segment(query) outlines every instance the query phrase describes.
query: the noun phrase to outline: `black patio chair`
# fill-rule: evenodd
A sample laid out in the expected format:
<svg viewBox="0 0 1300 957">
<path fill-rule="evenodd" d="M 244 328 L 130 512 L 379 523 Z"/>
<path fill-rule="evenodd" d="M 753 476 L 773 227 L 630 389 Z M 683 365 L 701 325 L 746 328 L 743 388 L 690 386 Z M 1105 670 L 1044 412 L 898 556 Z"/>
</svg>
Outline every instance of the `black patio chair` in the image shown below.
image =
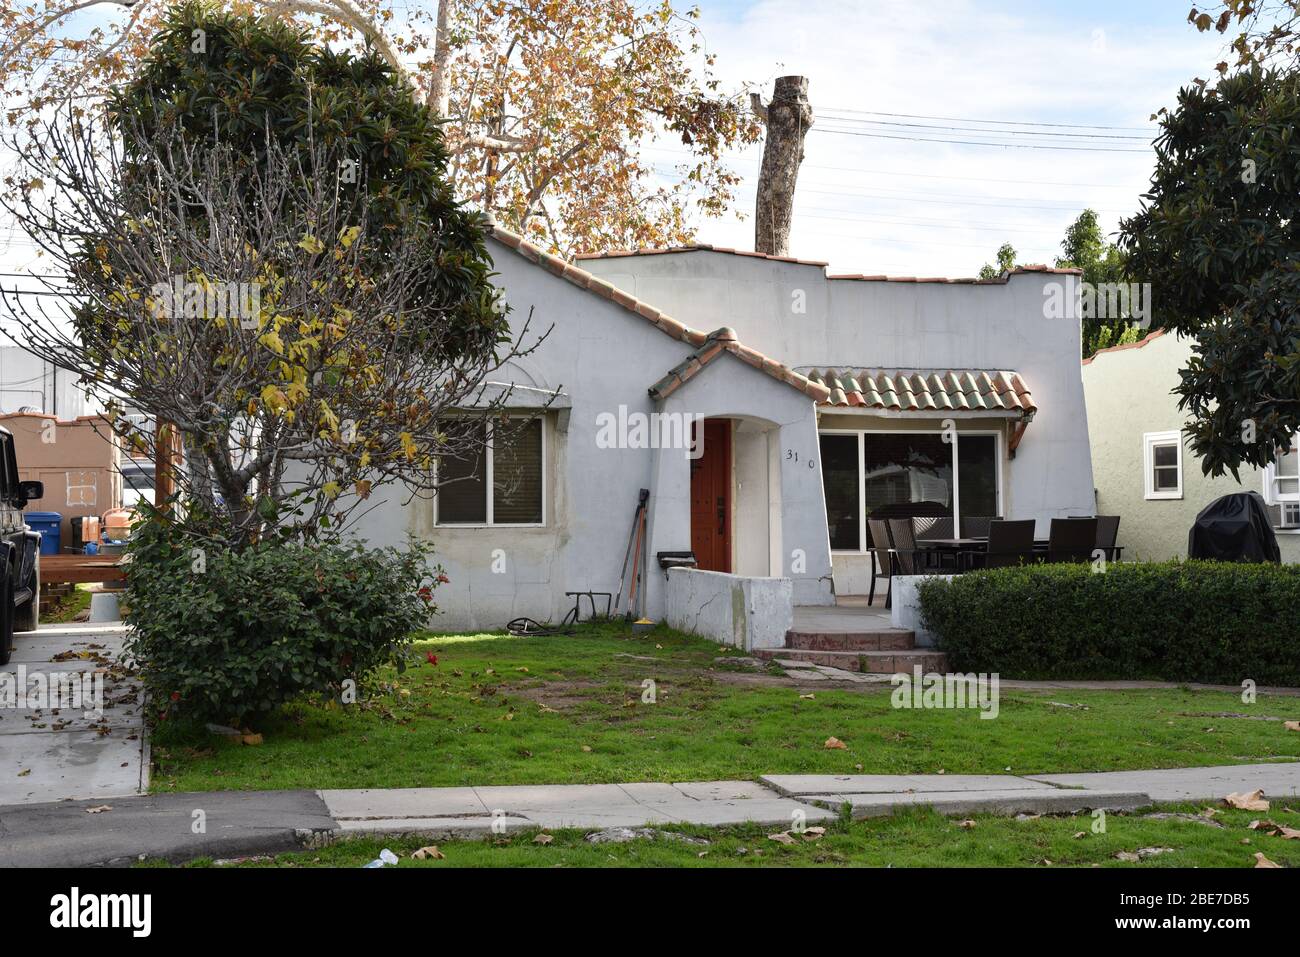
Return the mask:
<svg viewBox="0 0 1300 957">
<path fill-rule="evenodd" d="M 1001 516 L 966 516 L 961 519 L 961 529 L 962 537 L 983 537 L 989 535 L 990 522 L 1003 520 Z"/>
<path fill-rule="evenodd" d="M 953 518 L 946 516 L 918 516 L 913 518 L 913 526 L 914 534 L 917 539 L 945 539 L 955 537 L 953 533 Z"/>
<path fill-rule="evenodd" d="M 1097 518 L 1097 536 L 1096 547 L 1103 550 L 1108 560 L 1114 560 L 1118 558 L 1117 539 L 1118 529 L 1120 522 L 1120 516 L 1099 516 Z"/>
<path fill-rule="evenodd" d="M 873 604 L 877 577 L 884 577 L 890 580 L 886 587 L 886 608 L 890 607 L 890 586 L 892 582 L 891 543 L 887 521 L 883 519 L 868 519 L 868 528 L 870 539 L 870 547 L 874 556 L 871 569 L 869 604 Z"/>
<path fill-rule="evenodd" d="M 991 568 L 1012 567 L 1033 562 L 1035 520 L 1012 521 L 994 520 L 989 525 L 987 550 L 983 553 L 971 553 L 969 567 Z"/>
<path fill-rule="evenodd" d="M 1092 554 L 1097 545 L 1097 518 L 1068 518 L 1064 519 L 1052 518 L 1050 528 L 1048 550 L 1048 563 L 1068 563 L 1087 562 L 1092 560 Z"/>
<path fill-rule="evenodd" d="M 916 575 L 921 565 L 921 557 L 914 534 L 911 518 L 895 518 L 888 521 L 890 535 L 893 545 L 891 551 L 897 575 Z"/>
</svg>

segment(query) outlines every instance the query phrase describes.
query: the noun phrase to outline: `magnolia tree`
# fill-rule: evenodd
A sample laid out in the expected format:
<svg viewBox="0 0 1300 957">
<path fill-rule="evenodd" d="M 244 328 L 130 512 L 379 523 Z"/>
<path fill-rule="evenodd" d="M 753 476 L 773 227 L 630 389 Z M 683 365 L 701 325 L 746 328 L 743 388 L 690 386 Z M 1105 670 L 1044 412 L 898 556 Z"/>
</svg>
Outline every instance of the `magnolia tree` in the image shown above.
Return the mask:
<svg viewBox="0 0 1300 957">
<path fill-rule="evenodd" d="M 496 415 L 509 394 L 483 395 L 492 370 L 518 354 L 488 272 L 481 221 L 452 204 L 437 174 L 444 160 L 433 124 L 374 61 L 328 57 L 294 32 L 278 32 L 251 18 L 205 21 L 207 50 L 187 66 L 191 21 L 178 20 L 164 33 L 137 84 L 114 99 L 112 111 L 88 113 L 69 103 L 23 138 L 23 166 L 9 210 L 65 278 L 50 297 L 8 297 L 5 304 L 19 320 L 21 344 L 58 367 L 73 370 L 115 410 L 125 401 L 181 433 L 189 466 L 180 472 L 183 497 L 194 508 L 220 517 L 219 532 L 236 547 L 279 529 L 310 533 L 346 522 L 380 484 L 398 479 L 417 491 L 435 489 L 437 456 L 473 457 L 476 431 L 450 427 L 447 412 L 468 407 Z M 226 113 L 220 101 L 256 70 L 244 59 L 268 55 L 289 66 L 275 93 Z M 369 113 L 364 91 L 393 106 L 387 116 L 369 117 L 370 133 L 355 130 L 337 103 Z M 158 437 L 117 416 L 115 423 L 130 444 L 154 453 Z M 338 76 L 364 78 L 359 87 L 339 89 Z M 200 72 L 207 82 L 183 82 L 186 68 Z M 527 322 L 514 342 L 528 341 Z"/>
<path fill-rule="evenodd" d="M 399 16 L 382 0 L 216 0 L 201 7 L 208 15 L 261 13 L 308 29 L 317 43 L 365 43 L 444 123 L 449 175 L 458 195 L 530 238 L 566 255 L 615 245 L 650 246 L 687 242 L 694 235 L 693 215 L 721 216 L 734 201 L 738 178 L 721 157 L 732 147 L 758 141 L 763 127 L 748 108 L 745 88 L 725 92 L 712 72 L 714 61 L 703 45 L 694 8 L 680 13 L 669 0 L 439 0 L 424 8 L 407 4 Z M 38 124 L 43 107 L 71 95 L 84 104 L 128 81 L 149 51 L 149 38 L 175 18 L 167 0 L 38 0 L 0 11 L 0 88 L 13 124 Z M 667 150 L 655 161 L 649 150 Z"/>
</svg>

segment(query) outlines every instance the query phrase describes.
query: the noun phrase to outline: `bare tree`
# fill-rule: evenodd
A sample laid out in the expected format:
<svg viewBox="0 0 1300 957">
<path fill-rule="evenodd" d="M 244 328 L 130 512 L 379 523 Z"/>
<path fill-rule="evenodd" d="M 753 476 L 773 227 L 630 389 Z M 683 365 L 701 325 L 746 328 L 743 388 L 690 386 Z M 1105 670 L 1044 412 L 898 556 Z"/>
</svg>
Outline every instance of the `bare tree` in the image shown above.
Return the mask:
<svg viewBox="0 0 1300 957">
<path fill-rule="evenodd" d="M 466 407 L 501 418 L 509 393 L 485 394 L 491 371 L 526 351 L 504 342 L 502 334 L 466 338 L 451 305 L 432 300 L 426 283 L 440 228 L 415 214 L 373 219 L 369 194 L 347 157 L 308 131 L 306 148 L 287 151 L 269 134 L 265 154 L 251 159 L 219 141 L 185 135 L 165 122 L 124 125 L 66 105 L 23 146 L 25 164 L 18 201 L 4 204 L 67 279 L 59 297 L 4 297 L 22 331 L 9 337 L 57 367 L 72 370 L 115 413 L 128 404 L 178 429 L 189 461 L 177 488 L 186 501 L 221 517 L 230 544 L 238 546 L 277 529 L 314 532 L 324 525 L 341 527 L 377 486 L 398 480 L 417 490 L 436 490 L 435 459 L 446 455 L 474 458 L 474 430 L 448 428 L 448 413 Z M 155 453 L 156 434 L 114 414 L 114 428 L 138 451 Z"/>
</svg>

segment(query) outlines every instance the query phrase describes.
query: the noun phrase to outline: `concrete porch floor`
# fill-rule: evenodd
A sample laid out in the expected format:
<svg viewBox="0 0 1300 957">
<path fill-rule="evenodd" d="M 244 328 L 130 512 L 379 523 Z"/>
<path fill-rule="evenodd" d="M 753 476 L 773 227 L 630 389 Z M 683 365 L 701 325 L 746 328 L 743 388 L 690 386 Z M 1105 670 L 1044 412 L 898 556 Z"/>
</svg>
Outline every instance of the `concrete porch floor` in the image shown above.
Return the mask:
<svg viewBox="0 0 1300 957">
<path fill-rule="evenodd" d="M 796 606 L 793 610 L 794 614 L 792 631 L 831 634 L 891 631 L 902 631 L 893 627 L 890 612 L 884 606 L 884 596 L 878 596 L 874 604 L 868 602 L 867 596 L 861 595 L 838 596 L 835 606 Z"/>
</svg>

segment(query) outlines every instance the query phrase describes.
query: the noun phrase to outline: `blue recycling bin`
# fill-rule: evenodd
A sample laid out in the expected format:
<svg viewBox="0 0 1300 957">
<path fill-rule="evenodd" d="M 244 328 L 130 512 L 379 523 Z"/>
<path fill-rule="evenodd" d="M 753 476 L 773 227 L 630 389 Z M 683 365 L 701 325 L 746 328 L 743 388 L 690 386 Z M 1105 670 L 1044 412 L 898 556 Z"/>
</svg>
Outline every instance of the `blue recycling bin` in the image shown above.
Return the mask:
<svg viewBox="0 0 1300 957">
<path fill-rule="evenodd" d="M 43 511 L 24 512 L 25 523 L 34 531 L 41 534 L 40 553 L 44 555 L 56 555 L 60 553 L 61 539 L 61 523 L 62 517 L 60 513 Z"/>
</svg>

